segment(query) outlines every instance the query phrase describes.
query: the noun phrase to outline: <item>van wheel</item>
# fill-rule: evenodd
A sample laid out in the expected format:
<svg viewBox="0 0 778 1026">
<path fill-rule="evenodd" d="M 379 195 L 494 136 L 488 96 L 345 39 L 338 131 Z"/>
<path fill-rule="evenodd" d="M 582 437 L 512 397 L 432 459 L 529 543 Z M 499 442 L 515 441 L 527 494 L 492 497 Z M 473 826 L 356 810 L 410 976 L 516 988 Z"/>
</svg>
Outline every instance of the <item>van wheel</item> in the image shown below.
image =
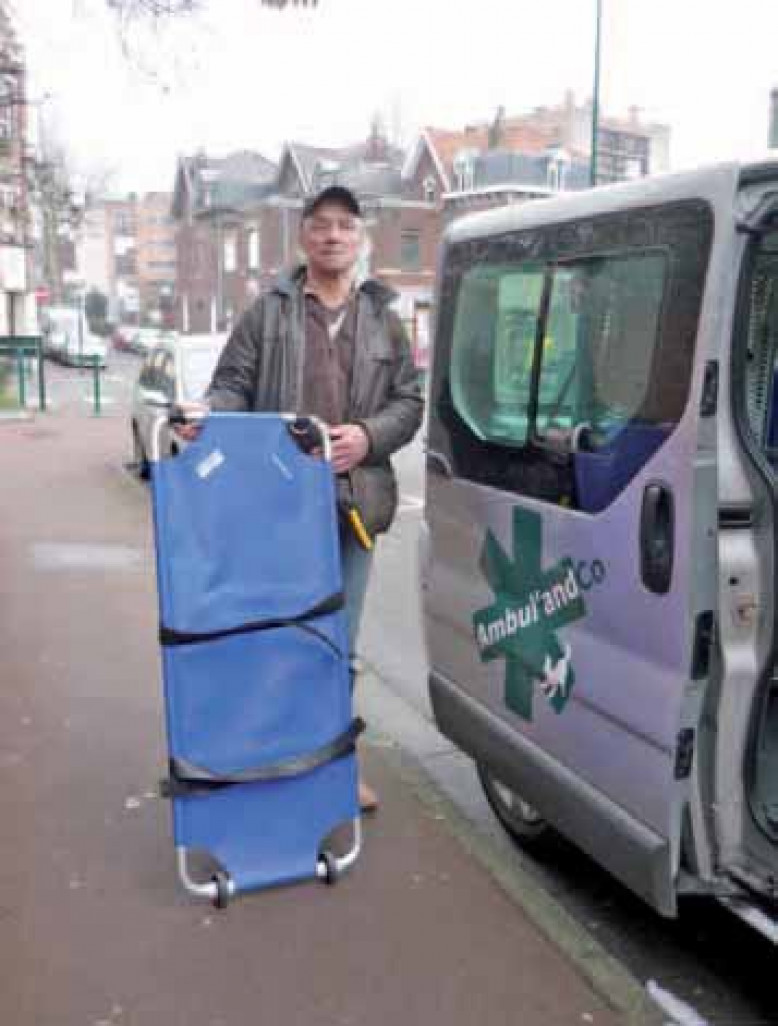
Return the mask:
<svg viewBox="0 0 778 1026">
<path fill-rule="evenodd" d="M 553 830 L 534 808 L 515 791 L 498 780 L 486 765 L 479 763 L 477 767 L 479 778 L 488 802 L 504 829 L 524 848 L 538 850 L 547 845 L 553 836 Z"/>
<path fill-rule="evenodd" d="M 133 461 L 138 475 L 141 480 L 147 480 L 150 475 L 150 466 L 141 442 L 139 432 L 137 427 L 134 423 L 132 427 L 133 449 Z"/>
</svg>

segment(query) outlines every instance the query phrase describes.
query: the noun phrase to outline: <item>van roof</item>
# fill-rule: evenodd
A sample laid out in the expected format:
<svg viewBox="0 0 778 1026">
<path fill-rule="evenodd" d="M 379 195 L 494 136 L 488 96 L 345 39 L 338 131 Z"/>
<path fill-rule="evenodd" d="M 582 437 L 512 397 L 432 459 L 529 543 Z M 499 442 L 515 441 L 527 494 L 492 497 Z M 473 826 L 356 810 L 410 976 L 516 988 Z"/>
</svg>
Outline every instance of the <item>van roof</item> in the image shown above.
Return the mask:
<svg viewBox="0 0 778 1026">
<path fill-rule="evenodd" d="M 715 207 L 717 203 L 730 203 L 738 187 L 763 180 L 773 180 L 778 186 L 778 155 L 769 155 L 764 160 L 748 163 L 728 162 L 688 171 L 663 173 L 624 183 L 562 194 L 551 198 L 527 201 L 464 216 L 452 223 L 445 232 L 444 241 L 450 243 L 589 217 L 631 208 L 639 208 L 688 199 L 707 199 Z"/>
</svg>

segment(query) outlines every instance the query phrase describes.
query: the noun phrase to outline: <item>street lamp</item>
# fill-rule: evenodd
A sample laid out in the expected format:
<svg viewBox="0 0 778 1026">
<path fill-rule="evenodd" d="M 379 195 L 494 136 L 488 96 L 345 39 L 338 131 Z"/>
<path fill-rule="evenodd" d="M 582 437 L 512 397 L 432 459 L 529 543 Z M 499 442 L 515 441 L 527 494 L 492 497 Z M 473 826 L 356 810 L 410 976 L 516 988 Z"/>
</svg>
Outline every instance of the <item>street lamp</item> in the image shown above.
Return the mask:
<svg viewBox="0 0 778 1026">
<path fill-rule="evenodd" d="M 591 133 L 590 186 L 595 187 L 597 183 L 597 167 L 599 120 L 600 65 L 601 31 L 602 0 L 596 0 L 595 35 L 594 77 Z"/>
</svg>

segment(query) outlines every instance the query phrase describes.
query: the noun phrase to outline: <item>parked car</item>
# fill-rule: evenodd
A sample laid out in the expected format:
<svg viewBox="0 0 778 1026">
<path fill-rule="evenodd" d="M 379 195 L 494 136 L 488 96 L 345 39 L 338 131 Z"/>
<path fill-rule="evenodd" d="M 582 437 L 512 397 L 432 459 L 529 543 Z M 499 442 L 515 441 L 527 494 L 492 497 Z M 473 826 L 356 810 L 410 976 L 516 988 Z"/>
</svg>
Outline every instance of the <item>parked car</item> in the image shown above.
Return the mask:
<svg viewBox="0 0 778 1026">
<path fill-rule="evenodd" d="M 134 329 L 130 334 L 128 341 L 128 348 L 139 355 L 146 356 L 160 343 L 177 338 L 176 333 L 153 327 L 143 327 Z"/>
<path fill-rule="evenodd" d="M 83 312 L 76 309 L 62 307 L 49 309 L 43 318 L 43 344 L 44 354 L 60 362 L 73 366 L 91 366 L 96 356 L 99 366 L 104 369 L 107 364 L 107 345 L 90 330 Z"/>
<path fill-rule="evenodd" d="M 57 357 L 62 363 L 76 367 L 93 367 L 96 358 L 99 367 L 104 370 L 107 365 L 107 346 L 105 342 L 90 332 L 81 335 L 70 333 L 66 334 L 64 342 L 57 352 Z"/>
<path fill-rule="evenodd" d="M 131 432 L 134 463 L 141 478 L 149 477 L 149 456 L 152 450 L 151 435 L 156 418 L 178 403 L 196 401 L 202 398 L 208 386 L 217 361 L 226 340 L 226 334 L 213 335 L 183 336 L 167 333 L 167 337 L 155 345 L 144 361 L 134 389 L 131 413 Z M 174 456 L 185 444 L 174 436 L 171 430 L 164 428 L 160 444 L 160 453 Z"/>
<path fill-rule="evenodd" d="M 111 336 L 111 345 L 115 351 L 130 351 L 131 348 L 130 343 L 132 335 L 136 329 L 130 326 L 122 325 L 117 325 L 113 330 Z"/>
<path fill-rule="evenodd" d="M 64 346 L 69 333 L 78 331 L 79 313 L 77 309 L 65 307 L 49 307 L 41 313 L 40 322 L 43 340 L 43 353 L 53 359 L 59 358 L 60 352 Z M 85 320 L 82 315 L 82 327 L 84 331 L 88 331 Z"/>
</svg>

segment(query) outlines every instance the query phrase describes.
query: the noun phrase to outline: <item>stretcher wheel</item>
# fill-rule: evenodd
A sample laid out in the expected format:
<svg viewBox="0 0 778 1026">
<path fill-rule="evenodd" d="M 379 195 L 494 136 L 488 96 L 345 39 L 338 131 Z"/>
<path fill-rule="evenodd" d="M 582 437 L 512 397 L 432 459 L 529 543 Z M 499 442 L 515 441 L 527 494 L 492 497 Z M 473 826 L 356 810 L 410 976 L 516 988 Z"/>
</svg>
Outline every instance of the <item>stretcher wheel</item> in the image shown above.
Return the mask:
<svg viewBox="0 0 778 1026">
<path fill-rule="evenodd" d="M 333 885 L 338 881 L 339 873 L 336 857 L 330 851 L 323 851 L 319 857 L 319 861 L 324 867 L 325 872 L 324 877 L 324 882 L 328 885 Z"/>
<path fill-rule="evenodd" d="M 226 909 L 229 903 L 232 891 L 230 877 L 225 871 L 219 870 L 213 875 L 212 879 L 216 886 L 216 895 L 214 899 L 214 906 L 219 909 Z"/>
</svg>

